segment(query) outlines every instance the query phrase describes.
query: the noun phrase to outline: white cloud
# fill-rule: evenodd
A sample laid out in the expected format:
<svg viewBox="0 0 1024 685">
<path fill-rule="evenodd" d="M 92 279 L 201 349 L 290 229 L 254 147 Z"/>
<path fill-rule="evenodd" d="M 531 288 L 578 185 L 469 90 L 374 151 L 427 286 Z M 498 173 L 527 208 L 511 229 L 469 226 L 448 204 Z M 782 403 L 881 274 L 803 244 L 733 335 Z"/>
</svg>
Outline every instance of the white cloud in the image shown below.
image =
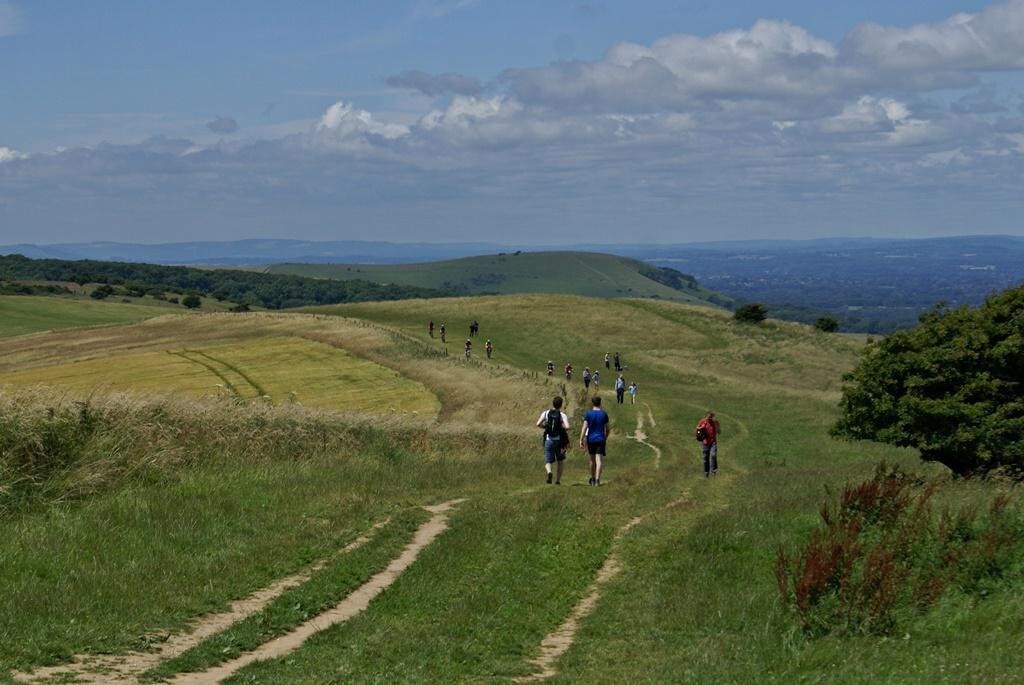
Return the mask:
<svg viewBox="0 0 1024 685">
<path fill-rule="evenodd" d="M 23 159 L 27 159 L 28 155 L 19 152 L 8 147 L 0 146 L 0 163 L 3 163 Z"/>
<path fill-rule="evenodd" d="M 337 142 L 359 138 L 368 135 L 378 136 L 388 139 L 394 139 L 407 135 L 409 131 L 408 127 L 398 124 L 376 121 L 371 113 L 365 110 L 357 109 L 350 103 L 340 101 L 328 107 L 313 131 L 320 140 L 332 140 Z"/>
<path fill-rule="evenodd" d="M 842 52 L 846 59 L 879 71 L 915 75 L 923 85 L 936 84 L 958 72 L 967 73 L 981 71 L 1024 68 L 1024 0 L 1011 0 L 1005 3 L 991 5 L 977 14 L 958 14 L 936 24 L 922 24 L 904 28 L 865 24 L 855 27 L 843 41 Z"/>
<path fill-rule="evenodd" d="M 846 105 L 839 114 L 825 119 L 821 123 L 821 130 L 832 133 L 854 133 L 888 131 L 893 131 L 897 124 L 904 122 L 910 117 L 910 112 L 905 104 L 890 98 L 877 99 L 870 96 L 863 96 L 854 103 Z"/>
</svg>

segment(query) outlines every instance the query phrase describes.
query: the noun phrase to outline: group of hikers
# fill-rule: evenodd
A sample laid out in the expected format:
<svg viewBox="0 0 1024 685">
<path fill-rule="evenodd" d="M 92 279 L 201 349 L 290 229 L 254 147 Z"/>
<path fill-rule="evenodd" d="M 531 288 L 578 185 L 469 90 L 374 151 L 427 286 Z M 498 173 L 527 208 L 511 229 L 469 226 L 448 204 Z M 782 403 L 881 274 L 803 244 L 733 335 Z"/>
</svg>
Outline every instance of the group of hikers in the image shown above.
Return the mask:
<svg viewBox="0 0 1024 685">
<path fill-rule="evenodd" d="M 614 356 L 615 370 L 619 373 L 614 384 L 617 404 L 623 404 L 626 391 L 630 393 L 631 404 L 635 404 L 638 391 L 638 384 L 634 381 L 627 386 L 624 376 L 621 372 L 627 368 L 620 363 L 620 356 L 617 351 Z M 596 393 L 600 390 L 600 369 L 591 370 L 589 366 L 583 369 L 582 378 L 585 389 L 589 391 L 592 384 Z M 571 382 L 575 367 L 570 363 L 566 363 L 564 370 L 564 375 L 567 382 Z M 547 376 L 553 376 L 555 367 L 553 360 L 548 360 L 546 367 Z M 604 358 L 605 366 L 610 369 L 610 356 L 607 352 Z"/>
<path fill-rule="evenodd" d="M 563 397 L 555 396 L 552 401 L 551 408 L 542 412 L 535 425 L 543 430 L 543 446 L 546 483 L 561 484 L 567 452 L 570 447 L 570 425 L 568 416 L 562 409 L 564 402 Z M 608 438 L 611 432 L 609 415 L 601 407 L 601 397 L 596 395 L 591 400 L 591 409 L 584 415 L 579 437 L 580 448 L 585 447 L 589 456 L 589 472 L 588 485 L 600 486 Z M 695 437 L 700 444 L 705 478 L 717 475 L 717 440 L 720 433 L 720 425 L 713 411 L 707 411 L 695 428 Z"/>
<path fill-rule="evenodd" d="M 464 355 L 466 359 L 470 359 L 472 352 L 472 342 L 471 338 L 476 337 L 479 333 L 479 323 L 476 319 L 469 323 L 469 335 L 464 344 Z M 446 343 L 447 330 L 445 322 L 441 322 L 438 329 L 439 336 L 442 343 Z M 485 352 L 488 359 L 492 358 L 494 350 L 494 346 L 491 340 L 487 339 L 484 346 Z M 435 324 L 431 319 L 428 323 L 428 333 L 431 338 L 434 338 Z M 448 351 L 445 351 L 446 356 Z"/>
<path fill-rule="evenodd" d="M 570 425 L 568 416 L 562 409 L 564 402 L 563 397 L 555 396 L 551 408 L 541 413 L 536 425 L 543 430 L 545 477 L 547 483 L 561 484 L 566 453 L 570 446 Z M 611 431 L 609 415 L 601 406 L 601 397 L 596 394 L 591 398 L 591 409 L 584 415 L 579 437 L 579 446 L 587 450 L 589 457 L 589 472 L 588 485 L 600 487 L 608 437 Z M 695 428 L 695 438 L 700 443 L 705 477 L 715 476 L 718 470 L 717 457 L 717 441 L 721 428 L 713 411 L 707 411 Z M 627 386 L 622 372 L 629 368 L 622 363 L 620 353 L 604 353 L 603 364 L 610 371 L 613 363 L 617 377 L 615 381 L 616 402 L 623 405 L 625 393 L 629 392 L 632 405 L 636 402 L 639 387 L 634 380 Z M 592 384 L 595 393 L 600 391 L 600 371 L 596 367 L 592 372 L 589 366 L 584 368 L 582 378 L 586 391 L 590 390 Z M 472 338 L 479 334 L 479 322 L 474 319 L 469 325 L 469 335 L 464 344 L 465 359 L 471 358 Z M 566 363 L 564 370 L 566 381 L 571 381 L 574 371 L 572 363 Z M 487 338 L 485 345 L 487 359 L 493 358 L 494 344 Z M 446 342 L 446 322 L 441 322 L 438 328 L 441 343 Z M 546 369 L 547 376 L 554 375 L 555 366 L 552 360 L 547 360 Z M 428 333 L 433 339 L 436 325 L 431 319 L 428 324 Z"/>
</svg>

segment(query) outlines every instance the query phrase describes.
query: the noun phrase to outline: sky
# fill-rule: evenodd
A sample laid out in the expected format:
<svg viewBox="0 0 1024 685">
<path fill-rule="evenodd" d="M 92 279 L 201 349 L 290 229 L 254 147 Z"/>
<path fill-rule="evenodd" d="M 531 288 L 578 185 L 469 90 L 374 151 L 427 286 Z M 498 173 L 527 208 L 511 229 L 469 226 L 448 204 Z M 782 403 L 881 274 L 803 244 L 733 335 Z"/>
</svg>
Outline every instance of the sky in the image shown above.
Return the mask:
<svg viewBox="0 0 1024 685">
<path fill-rule="evenodd" d="M 257 238 L 501 243 L 506 244 L 645 243 L 856 236 L 913 237 L 1024 232 L 1024 0 L 823 3 L 819 0 L 744 1 L 376 0 L 212 3 L 200 0 L 0 0 L 0 244 L 117 241 L 146 243 Z"/>
</svg>

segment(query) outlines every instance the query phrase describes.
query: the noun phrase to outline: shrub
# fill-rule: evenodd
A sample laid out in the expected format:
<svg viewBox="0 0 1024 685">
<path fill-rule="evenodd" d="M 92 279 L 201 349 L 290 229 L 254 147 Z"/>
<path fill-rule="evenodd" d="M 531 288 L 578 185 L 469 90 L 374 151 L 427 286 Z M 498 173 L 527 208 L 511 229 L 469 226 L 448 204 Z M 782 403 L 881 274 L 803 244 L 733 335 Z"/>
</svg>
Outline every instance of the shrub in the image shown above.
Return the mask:
<svg viewBox="0 0 1024 685">
<path fill-rule="evenodd" d="M 783 600 L 792 607 L 800 625 L 809 635 L 870 633 L 887 635 L 897 626 L 901 615 L 926 610 L 951 588 L 981 596 L 990 584 L 999 581 L 1020 555 L 1022 521 L 1018 511 L 1010 509 L 1008 494 L 994 496 L 985 517 L 979 517 L 976 509 L 966 507 L 956 512 L 945 509 L 936 517 L 929 505 L 940 483 L 928 483 L 882 463 L 870 480 L 844 488 L 835 506 L 826 502 L 819 511 L 825 527 L 814 531 L 805 547 L 792 556 L 781 547 L 776 557 L 775 575 Z"/>
<path fill-rule="evenodd" d="M 737 308 L 734 313 L 734 319 L 739 322 L 756 324 L 764 321 L 767 317 L 767 310 L 764 305 L 756 303 L 750 303 Z"/>
<path fill-rule="evenodd" d="M 815 322 L 814 327 L 818 330 L 824 332 L 833 332 L 837 331 L 839 327 L 839 323 L 835 318 L 828 316 L 824 316 L 818 318 Z"/>
<path fill-rule="evenodd" d="M 93 298 L 99 300 L 105 299 L 114 293 L 113 287 L 109 285 L 102 285 L 92 291 L 89 295 Z"/>
<path fill-rule="evenodd" d="M 190 309 L 195 309 L 201 307 L 202 302 L 198 294 L 193 293 L 189 293 L 182 298 L 181 303 L 184 306 Z"/>
<path fill-rule="evenodd" d="M 1003 468 L 1016 471 L 1018 477 L 1024 474 L 1024 285 L 988 298 L 979 309 L 965 307 L 949 310 L 939 307 L 921 317 L 921 324 L 914 330 L 894 333 L 866 347 L 856 368 L 846 376 L 841 403 L 842 415 L 832 434 L 853 439 L 867 439 L 920 449 L 922 459 L 941 462 L 960 476 Z"/>
</svg>

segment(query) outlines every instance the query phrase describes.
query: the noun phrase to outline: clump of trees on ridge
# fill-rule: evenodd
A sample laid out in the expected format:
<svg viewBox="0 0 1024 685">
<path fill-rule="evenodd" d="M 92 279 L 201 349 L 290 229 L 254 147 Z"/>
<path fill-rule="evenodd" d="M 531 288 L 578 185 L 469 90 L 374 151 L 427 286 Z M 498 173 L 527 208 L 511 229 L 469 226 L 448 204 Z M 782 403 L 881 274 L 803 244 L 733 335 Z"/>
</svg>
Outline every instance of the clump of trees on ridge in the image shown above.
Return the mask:
<svg viewBox="0 0 1024 685">
<path fill-rule="evenodd" d="M 12 281 L 49 281 L 104 284 L 122 286 L 128 294 L 135 296 L 153 295 L 162 297 L 166 291 L 182 294 L 201 294 L 250 306 L 260 306 L 271 309 L 350 302 L 436 297 L 450 294 L 436 289 L 391 284 L 383 285 L 361 280 L 340 281 L 237 270 L 215 269 L 209 270 L 177 266 L 86 260 L 31 259 L 20 255 L 0 256 L 0 278 Z"/>
</svg>

